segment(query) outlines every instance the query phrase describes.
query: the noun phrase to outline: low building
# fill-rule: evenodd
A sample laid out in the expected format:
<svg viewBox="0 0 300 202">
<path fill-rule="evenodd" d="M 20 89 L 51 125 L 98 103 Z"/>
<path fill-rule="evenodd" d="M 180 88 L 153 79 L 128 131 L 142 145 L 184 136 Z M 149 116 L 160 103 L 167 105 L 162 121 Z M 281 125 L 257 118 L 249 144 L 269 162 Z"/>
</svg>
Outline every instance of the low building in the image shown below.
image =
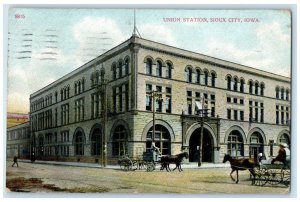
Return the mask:
<svg viewBox="0 0 300 202">
<path fill-rule="evenodd" d="M 29 121 L 25 123 L 21 124 L 11 127 L 7 129 L 7 145 L 6 154 L 7 158 L 13 158 L 14 156 L 18 156 L 18 158 L 26 159 L 30 159 L 31 137 Z"/>
<path fill-rule="evenodd" d="M 269 156 L 277 155 L 277 150 L 274 146 L 281 142 L 290 143 L 290 118 L 291 114 L 290 95 L 290 78 L 212 57 L 140 38 L 134 35 L 131 38 L 45 87 L 30 95 L 30 122 L 32 133 L 32 144 L 37 158 L 51 160 L 97 162 L 103 163 L 106 159 L 109 163 L 115 163 L 120 156 L 127 154 L 132 157 L 141 158 L 142 154 L 149 149 L 153 139 L 163 154 L 174 154 L 184 151 L 190 152 L 188 162 L 197 162 L 199 158 L 199 150 L 202 118 L 198 114 L 198 110 L 202 105 L 209 109 L 208 116 L 204 118 L 203 129 L 202 154 L 202 161 L 215 163 L 221 162 L 225 152 L 236 157 L 248 156 L 255 157 L 261 152 Z M 151 110 L 155 107 L 155 113 Z"/>
</svg>

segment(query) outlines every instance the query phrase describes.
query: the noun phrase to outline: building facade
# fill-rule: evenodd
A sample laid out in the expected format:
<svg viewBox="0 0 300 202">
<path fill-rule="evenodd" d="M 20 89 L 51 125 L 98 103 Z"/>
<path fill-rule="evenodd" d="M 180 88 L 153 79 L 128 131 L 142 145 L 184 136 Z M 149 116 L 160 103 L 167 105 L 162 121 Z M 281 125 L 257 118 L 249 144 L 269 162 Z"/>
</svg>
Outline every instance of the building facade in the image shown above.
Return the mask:
<svg viewBox="0 0 300 202">
<path fill-rule="evenodd" d="M 14 156 L 18 156 L 18 158 L 27 159 L 30 157 L 30 150 L 31 146 L 30 137 L 31 135 L 30 130 L 30 126 L 29 122 L 25 122 L 27 123 L 20 124 L 16 126 L 11 127 L 7 129 L 7 148 L 6 157 L 9 158 L 13 158 Z"/>
<path fill-rule="evenodd" d="M 277 155 L 277 144 L 284 141 L 290 145 L 290 125 L 291 109 L 290 100 L 291 94 L 290 78 L 285 77 L 245 66 L 143 39 L 133 35 L 131 38 L 100 56 L 34 93 L 30 97 L 30 125 L 32 133 L 31 144 L 37 158 L 49 160 L 99 162 L 115 163 L 118 158 L 125 154 L 137 158 L 141 158 L 142 154 L 150 148 L 152 138 L 163 154 L 175 154 L 185 150 L 189 152 L 188 162 L 197 162 L 199 155 L 198 149 L 200 144 L 201 118 L 198 114 L 199 103 L 203 104 L 210 110 L 203 123 L 202 161 L 215 163 L 221 162 L 225 153 L 238 157 L 248 156 L 256 157 L 258 153 L 262 152 L 269 156 Z M 155 107 L 155 113 L 151 110 Z"/>
</svg>

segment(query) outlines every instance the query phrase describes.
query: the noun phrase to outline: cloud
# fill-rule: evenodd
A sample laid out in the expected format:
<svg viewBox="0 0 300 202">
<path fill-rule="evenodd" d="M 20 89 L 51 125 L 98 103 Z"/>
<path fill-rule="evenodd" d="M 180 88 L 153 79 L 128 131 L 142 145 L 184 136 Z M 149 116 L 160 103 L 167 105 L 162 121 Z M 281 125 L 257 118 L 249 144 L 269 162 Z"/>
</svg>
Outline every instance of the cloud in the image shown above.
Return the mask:
<svg viewBox="0 0 300 202">
<path fill-rule="evenodd" d="M 100 55 L 113 47 L 114 47 L 126 40 L 125 36 L 124 36 L 122 31 L 114 20 L 108 18 L 100 17 L 95 18 L 91 17 L 86 17 L 81 21 L 74 25 L 72 30 L 75 39 L 79 44 L 78 48 L 75 54 L 77 59 L 77 64 L 81 65 L 94 58 Z"/>
<path fill-rule="evenodd" d="M 178 46 L 175 38 L 172 31 L 170 29 L 163 25 L 159 24 L 151 24 L 147 23 L 149 24 L 144 24 L 139 27 L 139 31 L 142 37 L 143 38 L 148 39 L 152 41 L 158 42 L 172 46 Z"/>
<path fill-rule="evenodd" d="M 290 30 L 284 29 L 283 26 L 276 22 L 273 22 L 267 25 L 265 24 L 260 26 L 255 30 L 255 34 L 257 42 L 257 46 L 250 49 L 250 48 L 245 49 L 239 46 L 238 44 L 234 44 L 216 39 L 210 39 L 207 45 L 208 46 L 208 50 L 207 54 L 218 58 L 234 62 L 252 67 L 261 69 L 270 72 L 274 72 L 277 74 L 290 77 L 291 63 L 290 59 L 291 53 L 291 43 Z M 249 48 L 252 45 L 249 41 Z"/>
</svg>

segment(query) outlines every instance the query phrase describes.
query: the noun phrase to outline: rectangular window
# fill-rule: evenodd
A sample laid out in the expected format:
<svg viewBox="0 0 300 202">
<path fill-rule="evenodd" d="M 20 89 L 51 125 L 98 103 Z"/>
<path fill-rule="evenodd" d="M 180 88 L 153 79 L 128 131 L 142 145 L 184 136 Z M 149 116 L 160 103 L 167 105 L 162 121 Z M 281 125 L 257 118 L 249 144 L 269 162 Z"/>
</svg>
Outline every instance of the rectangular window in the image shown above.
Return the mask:
<svg viewBox="0 0 300 202">
<path fill-rule="evenodd" d="M 261 108 L 261 113 L 260 114 L 261 118 L 260 116 L 260 122 L 262 122 L 263 124 L 264 120 L 264 109 Z"/>
<path fill-rule="evenodd" d="M 286 112 L 286 124 L 289 124 L 289 119 L 290 121 L 289 116 L 289 112 Z"/>
<path fill-rule="evenodd" d="M 237 103 L 237 98 L 233 98 L 233 102 L 236 103 Z"/>
<path fill-rule="evenodd" d="M 252 106 L 253 102 L 254 101 L 249 101 L 249 105 Z"/>
<path fill-rule="evenodd" d="M 192 97 L 192 91 L 187 91 L 187 95 L 188 97 Z"/>
<path fill-rule="evenodd" d="M 231 98 L 229 97 L 227 97 L 227 102 L 230 103 L 231 102 Z"/>
<path fill-rule="evenodd" d="M 196 92 L 195 95 L 196 98 L 200 98 L 200 93 L 198 92 Z"/>
<path fill-rule="evenodd" d="M 234 110 L 234 120 L 238 120 L 238 111 L 236 110 Z"/>
<path fill-rule="evenodd" d="M 123 97 L 122 86 L 119 87 L 119 91 L 118 94 L 119 92 L 118 98 L 119 96 L 118 100 L 119 98 L 119 104 L 118 102 L 119 106 L 119 112 L 122 112 L 123 110 Z"/>
<path fill-rule="evenodd" d="M 211 94 L 211 100 L 215 100 L 215 95 L 213 94 Z"/>
<path fill-rule="evenodd" d="M 170 87 L 166 87 L 166 113 L 171 113 L 172 105 L 172 99 L 171 95 L 172 91 Z"/>
<path fill-rule="evenodd" d="M 117 98 L 116 100 L 117 93 L 116 92 L 116 88 L 113 88 L 113 112 L 116 112 L 116 106 L 117 102 L 116 104 L 117 100 L 116 102 Z"/>
<path fill-rule="evenodd" d="M 240 104 L 243 105 L 244 104 L 244 100 L 242 99 L 240 99 Z"/>
<path fill-rule="evenodd" d="M 172 100 L 170 95 L 167 95 L 166 98 L 166 113 L 171 113 L 171 108 L 172 104 L 171 106 L 171 100 Z"/>
<path fill-rule="evenodd" d="M 151 98 L 152 85 L 148 84 L 146 84 L 146 110 L 148 111 L 152 111 L 152 96 Z"/>
<path fill-rule="evenodd" d="M 279 111 L 276 111 L 276 124 L 279 124 Z"/>
<path fill-rule="evenodd" d="M 244 121 L 244 111 L 240 111 L 240 120 L 243 121 Z"/>
<path fill-rule="evenodd" d="M 215 102 L 211 102 L 211 117 L 215 117 Z"/>
<path fill-rule="evenodd" d="M 255 108 L 255 121 L 258 122 L 258 108 Z"/>
<path fill-rule="evenodd" d="M 249 122 L 253 122 L 253 108 L 251 107 L 249 107 Z"/>
<path fill-rule="evenodd" d="M 281 115 L 281 124 L 284 124 L 284 112 L 282 110 Z"/>
<path fill-rule="evenodd" d="M 156 111 L 158 112 L 162 112 L 162 101 L 163 100 L 159 99 L 159 97 L 156 97 L 156 103 L 155 101 L 156 105 Z M 156 91 L 158 92 L 162 92 L 162 86 L 156 86 Z"/>
<path fill-rule="evenodd" d="M 231 119 L 231 109 L 227 109 L 227 119 Z"/>
<path fill-rule="evenodd" d="M 192 99 L 188 98 L 187 101 L 187 110 L 189 115 L 193 114 L 192 113 Z"/>
<path fill-rule="evenodd" d="M 260 105 L 263 109 L 264 106 L 264 103 L 260 103 Z"/>
<path fill-rule="evenodd" d="M 129 84 L 127 84 L 129 83 L 125 84 L 125 103 L 126 111 L 130 110 L 129 109 Z"/>
</svg>

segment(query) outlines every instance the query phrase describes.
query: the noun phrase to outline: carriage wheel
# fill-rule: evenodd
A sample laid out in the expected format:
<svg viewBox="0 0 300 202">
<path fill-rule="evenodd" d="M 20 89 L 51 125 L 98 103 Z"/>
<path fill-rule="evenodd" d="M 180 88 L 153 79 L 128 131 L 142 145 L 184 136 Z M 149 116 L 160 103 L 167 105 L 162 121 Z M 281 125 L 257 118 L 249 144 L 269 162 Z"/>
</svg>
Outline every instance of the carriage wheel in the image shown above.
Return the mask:
<svg viewBox="0 0 300 202">
<path fill-rule="evenodd" d="M 281 171 L 281 180 L 284 185 L 289 186 L 290 182 L 290 170 L 288 169 L 283 168 Z"/>
<path fill-rule="evenodd" d="M 268 173 L 268 183 L 272 185 L 276 185 L 280 183 L 281 181 L 281 172 L 277 170 L 279 169 L 269 169 L 267 173 Z"/>
<path fill-rule="evenodd" d="M 148 165 L 147 166 L 146 171 L 149 172 L 154 171 L 155 170 L 155 166 L 154 162 L 150 162 L 146 164 Z"/>
<path fill-rule="evenodd" d="M 132 169 L 132 162 L 127 160 L 123 160 L 120 164 L 120 168 L 125 171 L 128 171 Z"/>
<path fill-rule="evenodd" d="M 259 169 L 261 170 L 256 170 L 256 176 L 255 176 L 253 184 L 257 185 L 258 186 L 264 186 L 268 181 L 268 176 L 266 175 L 267 171 L 264 169 Z"/>
</svg>

